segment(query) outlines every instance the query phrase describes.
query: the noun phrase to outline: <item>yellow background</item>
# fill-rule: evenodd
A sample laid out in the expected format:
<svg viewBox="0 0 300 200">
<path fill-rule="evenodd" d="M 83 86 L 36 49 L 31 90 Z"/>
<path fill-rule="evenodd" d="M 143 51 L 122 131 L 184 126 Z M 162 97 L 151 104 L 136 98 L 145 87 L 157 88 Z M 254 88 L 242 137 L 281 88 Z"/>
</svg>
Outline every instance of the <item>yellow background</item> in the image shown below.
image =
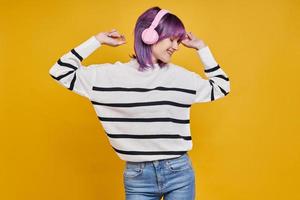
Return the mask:
<svg viewBox="0 0 300 200">
<path fill-rule="evenodd" d="M 126 36 L 127 44 L 116 48 L 104 45 L 84 61 L 83 65 L 129 60 L 129 54 L 133 53 L 133 29 L 138 16 L 148 8 L 156 6 L 170 10 L 182 20 L 187 30 L 192 32 L 207 43 L 217 61 L 231 79 L 231 92 L 227 97 L 213 102 L 193 105 L 191 111 L 191 123 L 193 142 L 193 148 L 189 153 L 196 173 L 196 199 L 209 200 L 293 200 L 300 199 L 299 187 L 300 149 L 299 116 L 300 88 L 299 84 L 300 70 L 299 14 L 300 2 L 295 0 L 241 1 L 237 0 L 175 1 L 73 1 L 34 1 L 2 1 L 0 9 L 1 26 L 0 37 L 0 87 L 1 91 L 0 106 L 1 137 L 0 142 L 0 200 L 72 200 L 125 199 L 122 176 L 125 163 L 119 159 L 109 144 L 102 127 L 89 101 L 59 85 L 50 76 L 48 72 L 58 58 L 94 34 L 115 28 Z M 203 75 L 203 68 L 195 51 L 181 45 L 179 51 L 172 57 L 172 62 Z"/>
</svg>

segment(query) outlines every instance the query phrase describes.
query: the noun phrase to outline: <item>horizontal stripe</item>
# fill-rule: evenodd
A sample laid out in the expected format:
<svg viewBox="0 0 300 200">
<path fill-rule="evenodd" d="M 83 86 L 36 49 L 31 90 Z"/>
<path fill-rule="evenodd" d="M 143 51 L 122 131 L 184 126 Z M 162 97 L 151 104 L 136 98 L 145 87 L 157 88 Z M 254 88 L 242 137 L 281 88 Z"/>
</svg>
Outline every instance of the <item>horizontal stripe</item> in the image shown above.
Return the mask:
<svg viewBox="0 0 300 200">
<path fill-rule="evenodd" d="M 214 101 L 215 100 L 214 93 L 214 84 L 213 86 L 214 81 L 213 80 L 209 80 L 209 82 L 211 85 L 212 86 L 211 91 L 211 101 Z"/>
<path fill-rule="evenodd" d="M 222 88 L 219 86 L 218 86 L 221 91 L 224 95 L 225 96 L 229 93 L 227 92 Z"/>
<path fill-rule="evenodd" d="M 72 49 L 71 51 L 73 54 L 74 55 L 81 61 L 84 59 L 74 50 L 76 49 Z"/>
<path fill-rule="evenodd" d="M 217 66 L 209 69 L 206 69 L 204 70 L 206 73 L 213 72 L 219 69 L 220 67 L 218 64 Z"/>
<path fill-rule="evenodd" d="M 50 75 L 51 77 L 58 81 L 61 80 L 51 74 Z"/>
<path fill-rule="evenodd" d="M 131 107 L 146 106 L 163 105 L 170 105 L 180 107 L 186 107 L 188 108 L 192 105 L 190 104 L 183 104 L 170 101 L 162 101 L 148 102 L 130 103 L 100 103 L 95 101 L 91 101 L 93 105 L 100 105 L 114 107 Z"/>
<path fill-rule="evenodd" d="M 75 70 L 78 68 L 74 66 L 71 64 L 60 61 L 62 60 L 60 58 L 57 62 L 60 66 L 64 66 L 72 69 Z"/>
<path fill-rule="evenodd" d="M 212 87 L 211 94 L 211 101 L 214 101 L 215 99 L 214 95 L 214 91 Z"/>
<path fill-rule="evenodd" d="M 120 122 L 171 122 L 184 124 L 188 124 L 190 122 L 189 118 L 188 120 L 184 120 L 171 118 L 122 118 L 104 117 L 99 117 L 98 115 L 98 118 L 102 121 Z"/>
<path fill-rule="evenodd" d="M 124 154 L 135 155 L 181 155 L 187 152 L 188 151 L 126 151 L 117 149 L 113 147 L 112 147 L 116 152 Z"/>
<path fill-rule="evenodd" d="M 196 92 L 195 90 L 179 88 L 175 88 L 157 87 L 152 89 L 146 88 L 133 88 L 115 87 L 99 87 L 93 86 L 93 88 L 91 89 L 98 91 L 127 91 L 142 92 L 146 92 L 154 90 L 171 90 L 183 92 L 187 93 L 196 94 Z"/>
<path fill-rule="evenodd" d="M 221 78 L 227 81 L 229 81 L 229 78 L 224 76 L 225 75 L 215 75 L 217 76 L 213 76 L 216 77 Z"/>
<path fill-rule="evenodd" d="M 191 140 L 191 136 L 183 136 L 176 134 L 163 134 L 147 135 L 140 135 L 124 134 L 110 134 L 106 132 L 107 135 L 111 138 L 126 138 L 143 139 L 156 139 L 169 138 L 171 139 L 176 138 L 180 138 L 186 140 Z"/>
<path fill-rule="evenodd" d="M 54 76 L 50 74 L 52 78 L 53 78 L 59 81 L 61 79 L 69 75 L 70 74 L 71 74 L 75 71 L 70 71 L 65 74 L 61 75 L 57 77 Z"/>
<path fill-rule="evenodd" d="M 73 81 L 71 81 L 69 89 L 72 90 L 73 90 L 76 79 L 76 74 L 75 72 L 72 80 Z"/>
<path fill-rule="evenodd" d="M 212 87 L 211 94 L 211 101 L 215 100 L 214 93 L 214 89 L 213 91 L 215 82 L 214 81 L 210 79 L 209 81 Z M 224 95 L 225 96 L 230 92 L 226 92 L 223 88 L 218 85 L 219 88 Z"/>
</svg>

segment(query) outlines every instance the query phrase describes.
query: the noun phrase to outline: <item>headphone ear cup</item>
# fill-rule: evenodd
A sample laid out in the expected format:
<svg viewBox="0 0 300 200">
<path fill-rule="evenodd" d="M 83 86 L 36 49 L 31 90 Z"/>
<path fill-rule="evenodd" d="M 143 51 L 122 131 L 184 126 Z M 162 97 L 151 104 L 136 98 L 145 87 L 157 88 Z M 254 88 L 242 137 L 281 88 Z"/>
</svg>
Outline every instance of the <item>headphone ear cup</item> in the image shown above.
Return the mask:
<svg viewBox="0 0 300 200">
<path fill-rule="evenodd" d="M 158 41 L 159 37 L 158 33 L 157 32 L 157 31 L 152 28 L 149 28 L 145 29 L 142 33 L 142 41 L 145 43 L 150 45 L 156 43 Z"/>
</svg>

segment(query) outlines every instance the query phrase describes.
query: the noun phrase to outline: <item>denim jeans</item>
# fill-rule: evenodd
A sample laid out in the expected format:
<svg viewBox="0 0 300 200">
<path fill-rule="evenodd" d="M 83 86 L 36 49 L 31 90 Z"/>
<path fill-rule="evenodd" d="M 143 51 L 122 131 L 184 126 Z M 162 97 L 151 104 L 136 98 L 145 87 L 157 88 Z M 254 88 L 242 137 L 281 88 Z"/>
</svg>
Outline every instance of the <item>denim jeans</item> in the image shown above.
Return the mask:
<svg viewBox="0 0 300 200">
<path fill-rule="evenodd" d="M 192 166 L 192 163 L 187 153 L 175 158 L 142 162 L 136 162 L 126 161 L 125 168 L 123 174 L 123 178 L 125 189 L 126 200 L 160 200 L 162 197 L 166 200 L 195 200 L 195 179 L 194 170 Z"/>
</svg>

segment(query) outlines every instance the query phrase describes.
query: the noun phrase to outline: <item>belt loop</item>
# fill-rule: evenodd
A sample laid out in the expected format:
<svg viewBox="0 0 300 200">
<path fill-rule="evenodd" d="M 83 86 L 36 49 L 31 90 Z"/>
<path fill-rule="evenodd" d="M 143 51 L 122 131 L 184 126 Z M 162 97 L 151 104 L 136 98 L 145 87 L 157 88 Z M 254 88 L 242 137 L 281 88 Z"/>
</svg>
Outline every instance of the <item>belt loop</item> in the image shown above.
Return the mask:
<svg viewBox="0 0 300 200">
<path fill-rule="evenodd" d="M 145 162 L 141 162 L 140 165 L 140 166 L 142 170 L 145 166 Z"/>
</svg>

